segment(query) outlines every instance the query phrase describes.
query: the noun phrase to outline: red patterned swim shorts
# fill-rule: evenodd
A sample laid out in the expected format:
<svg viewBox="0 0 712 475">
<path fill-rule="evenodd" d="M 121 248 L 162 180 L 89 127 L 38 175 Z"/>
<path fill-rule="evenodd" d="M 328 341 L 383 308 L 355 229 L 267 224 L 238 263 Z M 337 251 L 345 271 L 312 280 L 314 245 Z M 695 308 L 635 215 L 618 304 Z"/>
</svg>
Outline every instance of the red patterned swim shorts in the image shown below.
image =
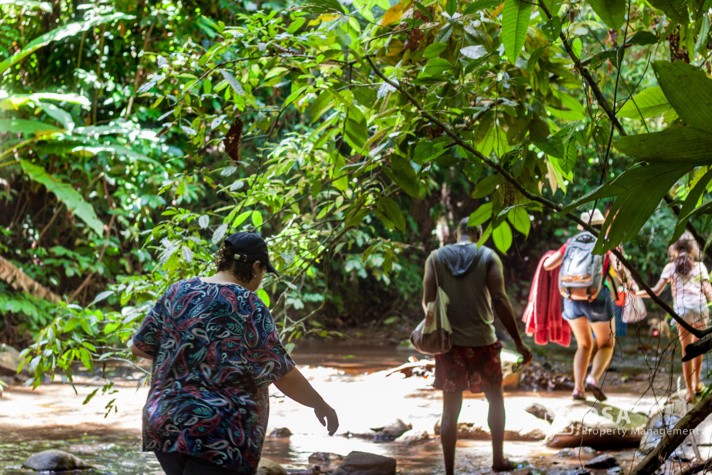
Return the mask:
<svg viewBox="0 0 712 475">
<path fill-rule="evenodd" d="M 453 346 L 449 352 L 435 356 L 435 377 L 434 388 L 449 392 L 459 392 L 468 389 L 473 393 L 477 393 L 493 389 L 501 388 L 503 378 L 500 357 L 502 344 L 498 341 L 491 345 L 480 347 Z"/>
</svg>

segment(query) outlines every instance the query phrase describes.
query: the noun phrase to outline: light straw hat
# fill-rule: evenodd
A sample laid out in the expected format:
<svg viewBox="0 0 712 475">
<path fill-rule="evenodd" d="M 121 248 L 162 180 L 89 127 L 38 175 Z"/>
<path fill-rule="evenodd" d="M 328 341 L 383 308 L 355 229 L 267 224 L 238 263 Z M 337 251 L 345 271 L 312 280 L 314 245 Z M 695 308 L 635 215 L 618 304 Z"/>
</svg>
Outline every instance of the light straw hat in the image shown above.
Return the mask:
<svg viewBox="0 0 712 475">
<path fill-rule="evenodd" d="M 580 216 L 581 221 L 583 221 L 593 226 L 600 225 L 604 224 L 605 218 L 601 212 L 596 208 L 591 211 L 587 211 L 583 212 Z"/>
</svg>

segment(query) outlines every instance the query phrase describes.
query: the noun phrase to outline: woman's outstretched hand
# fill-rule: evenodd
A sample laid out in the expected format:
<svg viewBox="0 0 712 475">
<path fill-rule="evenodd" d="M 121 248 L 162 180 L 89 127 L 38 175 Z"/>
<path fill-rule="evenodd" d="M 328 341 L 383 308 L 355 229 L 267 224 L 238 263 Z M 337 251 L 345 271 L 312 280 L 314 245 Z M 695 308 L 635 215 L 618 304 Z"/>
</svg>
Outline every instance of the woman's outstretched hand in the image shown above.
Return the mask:
<svg viewBox="0 0 712 475">
<path fill-rule="evenodd" d="M 323 405 L 320 405 L 314 408 L 315 414 L 321 425 L 326 427 L 328 431 L 329 435 L 333 435 L 337 431 L 339 424 L 338 417 L 335 410 L 327 404 L 323 402 Z"/>
</svg>

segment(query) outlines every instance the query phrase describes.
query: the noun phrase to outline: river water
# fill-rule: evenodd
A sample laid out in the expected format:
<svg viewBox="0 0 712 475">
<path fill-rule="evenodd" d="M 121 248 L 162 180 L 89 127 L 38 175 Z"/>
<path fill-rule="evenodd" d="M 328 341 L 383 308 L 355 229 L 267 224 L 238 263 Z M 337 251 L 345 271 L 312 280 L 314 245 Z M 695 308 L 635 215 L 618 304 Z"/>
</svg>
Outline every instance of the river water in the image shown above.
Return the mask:
<svg viewBox="0 0 712 475">
<path fill-rule="evenodd" d="M 295 352 L 295 358 L 307 378 L 337 411 L 342 425 L 336 435 L 330 438 L 315 418 L 312 411 L 286 398 L 276 389 L 271 389 L 271 409 L 268 430 L 286 427 L 293 433 L 290 438 L 267 438 L 262 456 L 275 460 L 294 473 L 312 467 L 308 457 L 315 452 L 327 452 L 344 456 L 355 449 L 397 458 L 399 474 L 443 474 L 439 440 L 432 437 L 433 427 L 440 417 L 441 405 L 440 392 L 430 389 L 431 381 L 419 377 L 405 378 L 398 374 L 388 375 L 386 370 L 404 364 L 412 354 L 391 347 L 345 346 L 337 344 L 312 343 L 300 345 Z M 21 464 L 32 453 L 51 448 L 64 450 L 75 454 L 98 469 L 82 473 L 127 475 L 163 473 L 152 455 L 140 452 L 140 411 L 146 396 L 146 387 L 137 387 L 138 373 L 125 375 L 108 394 L 97 396 L 85 405 L 81 403 L 88 394 L 103 382 L 97 377 L 79 378 L 75 393 L 68 384 L 47 384 L 34 391 L 21 387 L 11 387 L 0 401 L 0 474 L 15 475 L 33 473 L 21 470 Z M 534 473 L 551 473 L 580 466 L 581 459 L 561 456 L 558 450 L 546 448 L 542 442 L 505 441 L 505 452 L 510 459 L 532 469 Z M 508 428 L 523 424 L 524 408 L 533 402 L 542 403 L 555 412 L 570 402 L 570 392 L 517 392 L 506 393 Z M 490 473 L 490 445 L 488 441 L 465 440 L 458 442 L 456 469 L 457 474 Z M 413 433 L 428 432 L 432 439 L 415 445 L 373 441 L 371 429 L 386 425 L 399 419 L 413 426 Z M 646 412 L 659 401 L 654 395 L 613 387 L 609 402 L 618 407 L 637 412 Z M 480 395 L 466 395 L 460 420 L 484 422 L 488 405 Z M 630 463 L 636 455 L 632 449 L 613 452 L 623 464 Z M 564 361 L 571 357 L 573 349 L 557 351 Z M 117 409 L 107 414 L 107 407 L 113 403 Z"/>
</svg>

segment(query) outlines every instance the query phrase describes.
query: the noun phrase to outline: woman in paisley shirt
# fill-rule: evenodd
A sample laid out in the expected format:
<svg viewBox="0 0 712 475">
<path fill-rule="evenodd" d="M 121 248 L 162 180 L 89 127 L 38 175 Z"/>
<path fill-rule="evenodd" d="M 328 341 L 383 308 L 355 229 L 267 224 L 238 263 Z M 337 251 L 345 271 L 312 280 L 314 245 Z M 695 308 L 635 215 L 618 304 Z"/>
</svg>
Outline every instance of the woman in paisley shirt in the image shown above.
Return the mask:
<svg viewBox="0 0 712 475">
<path fill-rule="evenodd" d="M 209 277 L 195 277 L 175 283 L 161 297 L 145 318 L 132 340 L 131 349 L 135 355 L 153 360 L 151 385 L 143 414 L 143 451 L 154 451 L 167 475 L 246 475 L 256 473 L 264 438 L 269 412 L 268 386 L 272 383 L 287 396 L 313 409 L 317 418 L 332 436 L 338 428 L 338 416 L 306 380 L 282 345 L 271 314 L 255 293 L 267 271 L 277 274 L 270 262 L 266 242 L 257 234 L 240 232 L 227 237 L 216 257 L 217 273 Z"/>
</svg>

